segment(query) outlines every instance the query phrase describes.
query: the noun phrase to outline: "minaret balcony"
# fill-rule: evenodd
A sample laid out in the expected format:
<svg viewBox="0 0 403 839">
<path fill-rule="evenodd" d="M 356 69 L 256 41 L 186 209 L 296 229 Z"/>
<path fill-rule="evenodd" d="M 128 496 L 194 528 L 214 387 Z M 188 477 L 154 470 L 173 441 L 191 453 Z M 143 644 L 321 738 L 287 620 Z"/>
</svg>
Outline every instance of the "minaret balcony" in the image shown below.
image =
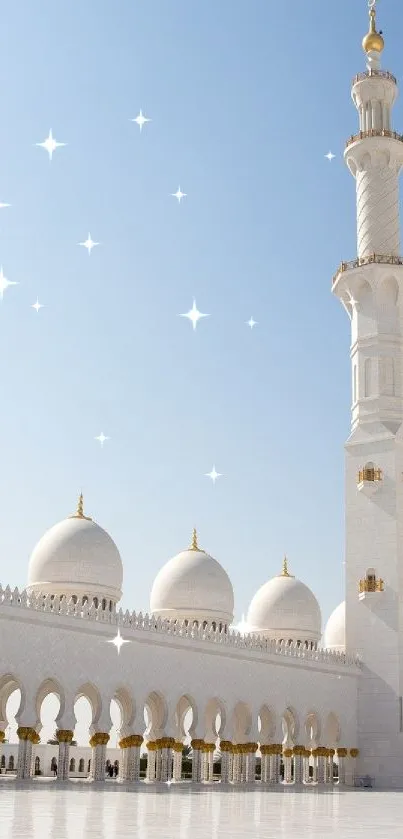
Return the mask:
<svg viewBox="0 0 403 839">
<path fill-rule="evenodd" d="M 379 488 L 383 477 L 380 469 L 372 467 L 365 467 L 359 471 L 357 478 L 357 488 L 359 492 L 361 492 L 369 497 L 375 494 Z"/>
<path fill-rule="evenodd" d="M 370 598 L 375 594 L 384 592 L 384 581 L 381 579 L 371 575 L 368 575 L 367 577 L 359 581 L 359 601 L 363 600 L 370 596 Z"/>
<path fill-rule="evenodd" d="M 355 135 L 352 135 L 346 142 L 345 149 L 349 148 L 352 144 L 360 140 L 368 138 L 378 137 L 382 137 L 391 138 L 403 142 L 403 136 L 397 132 L 387 129 L 371 129 L 367 131 L 361 131 Z"/>
<path fill-rule="evenodd" d="M 358 268 L 370 264 L 379 264 L 399 266 L 403 266 L 403 258 L 399 256 L 384 254 L 374 254 L 341 263 L 338 268 L 332 279 L 332 290 L 333 290 L 342 274 L 350 270 Z"/>
<path fill-rule="evenodd" d="M 395 76 L 390 72 L 386 70 L 378 69 L 370 69 L 370 70 L 356 74 L 352 82 L 352 86 L 359 82 L 367 79 L 373 77 L 381 78 L 386 79 L 391 81 L 397 85 L 397 80 Z"/>
</svg>

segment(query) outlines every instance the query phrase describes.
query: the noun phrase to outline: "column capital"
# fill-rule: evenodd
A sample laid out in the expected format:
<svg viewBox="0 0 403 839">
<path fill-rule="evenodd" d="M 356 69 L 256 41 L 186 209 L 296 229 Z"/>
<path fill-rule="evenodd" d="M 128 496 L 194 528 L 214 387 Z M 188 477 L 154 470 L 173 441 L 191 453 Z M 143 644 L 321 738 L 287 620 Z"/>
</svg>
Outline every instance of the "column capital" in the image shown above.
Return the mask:
<svg viewBox="0 0 403 839">
<path fill-rule="evenodd" d="M 348 753 L 348 749 L 343 747 L 341 747 L 336 749 L 336 753 L 338 757 L 347 757 Z"/>
<path fill-rule="evenodd" d="M 223 752 L 232 752 L 233 748 L 233 746 L 231 742 L 231 740 L 220 740 L 220 751 Z"/>
<path fill-rule="evenodd" d="M 153 752 L 157 751 L 158 748 L 157 743 L 156 741 L 149 741 L 147 742 L 146 743 L 146 747 L 149 752 Z"/>
<path fill-rule="evenodd" d="M 91 747 L 95 747 L 99 745 L 106 745 L 109 741 L 110 737 L 108 733 L 96 732 L 98 733 L 93 734 L 90 739 L 89 744 Z"/>
<path fill-rule="evenodd" d="M 202 748 L 201 746 L 201 751 L 205 753 L 215 752 L 215 744 L 213 743 L 208 743 L 204 742 Z"/>
<path fill-rule="evenodd" d="M 5 733 L 4 731 L 0 731 L 0 744 L 3 743 L 4 743 L 5 739 Z"/>
<path fill-rule="evenodd" d="M 159 739 L 155 741 L 157 746 L 157 749 L 170 748 L 171 748 L 175 741 L 174 738 L 170 737 L 165 737 Z"/>
<path fill-rule="evenodd" d="M 62 742 L 70 743 L 72 742 L 74 733 L 72 730 L 66 729 L 58 729 L 56 732 L 56 738 L 60 744 Z"/>
<path fill-rule="evenodd" d="M 351 748 L 349 751 L 350 756 L 353 758 L 359 757 L 358 756 L 359 754 L 359 750 L 356 748 Z"/>
<path fill-rule="evenodd" d="M 140 747 L 143 742 L 143 736 L 134 734 L 121 739 L 119 742 L 119 747 L 123 749 L 133 747 Z"/>
<path fill-rule="evenodd" d="M 283 749 L 283 756 L 287 758 L 289 758 L 293 756 L 293 749 L 291 748 L 287 748 L 289 749 Z"/>
<path fill-rule="evenodd" d="M 293 747 L 293 754 L 297 756 L 305 756 L 305 754 L 306 750 L 304 746 L 298 745 L 297 745 Z"/>
<path fill-rule="evenodd" d="M 184 744 L 180 741 L 174 741 L 174 742 L 172 746 L 173 751 L 178 753 L 182 753 L 184 746 Z"/>
<path fill-rule="evenodd" d="M 203 748 L 204 744 L 204 740 L 202 739 L 195 739 L 191 741 L 191 745 L 192 749 L 200 750 Z"/>
<path fill-rule="evenodd" d="M 17 728 L 17 735 L 20 740 L 26 740 L 36 744 L 40 741 L 39 735 L 37 733 L 34 728 L 30 727 L 22 726 Z"/>
</svg>

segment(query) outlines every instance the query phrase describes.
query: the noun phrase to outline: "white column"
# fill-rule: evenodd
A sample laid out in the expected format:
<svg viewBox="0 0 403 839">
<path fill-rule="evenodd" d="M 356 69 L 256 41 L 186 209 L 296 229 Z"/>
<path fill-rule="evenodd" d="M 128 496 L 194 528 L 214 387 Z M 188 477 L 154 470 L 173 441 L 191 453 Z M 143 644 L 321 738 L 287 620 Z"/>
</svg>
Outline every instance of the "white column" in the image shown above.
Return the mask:
<svg viewBox="0 0 403 839">
<path fill-rule="evenodd" d="M 37 735 L 35 729 L 28 727 L 18 727 L 17 733 L 19 740 L 17 763 L 17 779 L 23 779 L 32 777 L 32 762 L 33 742 L 37 740 Z"/>
<path fill-rule="evenodd" d="M 56 731 L 56 738 L 59 742 L 59 746 L 57 768 L 57 779 L 61 781 L 68 780 L 69 776 L 69 757 L 70 747 L 73 737 L 73 731 L 66 729 L 60 729 Z"/>
<path fill-rule="evenodd" d="M 250 750 L 245 754 L 245 782 L 249 784 L 255 783 L 256 779 L 256 753 L 258 744 L 254 743 L 249 743 L 248 746 Z"/>
<path fill-rule="evenodd" d="M 346 783 L 346 765 L 347 749 L 342 747 L 337 749 L 338 763 L 338 782 L 340 786 L 344 786 Z"/>
<path fill-rule="evenodd" d="M 326 774 L 326 762 L 327 758 L 325 754 L 323 753 L 327 751 L 323 747 L 319 747 L 316 751 L 317 769 L 316 776 L 318 785 L 321 785 L 325 783 Z"/>
<path fill-rule="evenodd" d="M 204 746 L 204 741 L 200 739 L 195 739 L 191 741 L 192 751 L 192 782 L 200 783 L 202 779 L 202 750 Z"/>
<path fill-rule="evenodd" d="M 283 751 L 284 773 L 284 783 L 290 784 L 292 781 L 292 749 L 287 749 Z"/>
<path fill-rule="evenodd" d="M 294 783 L 298 785 L 302 784 L 303 780 L 303 756 L 306 749 L 302 746 L 295 746 L 293 750 L 294 756 Z"/>
<path fill-rule="evenodd" d="M 122 750 L 122 759 L 119 771 L 119 782 L 138 782 L 140 775 L 140 748 L 144 738 L 140 735 L 130 735 L 120 740 L 119 745 Z"/>
<path fill-rule="evenodd" d="M 240 750 L 240 746 L 235 744 L 233 754 L 233 763 L 232 780 L 233 784 L 237 784 L 241 783 L 242 771 L 242 758 L 243 756 Z"/>
<path fill-rule="evenodd" d="M 92 749 L 90 780 L 95 781 L 105 781 L 106 748 L 109 741 L 109 734 L 105 732 L 97 732 L 90 738 L 90 745 Z"/>
<path fill-rule="evenodd" d="M 182 754 L 183 746 L 182 742 L 179 741 L 174 743 L 173 750 L 173 782 L 180 782 L 182 775 Z"/>
<path fill-rule="evenodd" d="M 220 741 L 221 759 L 221 783 L 228 783 L 231 779 L 231 769 L 232 747 L 232 743 L 229 741 Z"/>
<path fill-rule="evenodd" d="M 261 756 L 261 780 L 262 784 L 268 784 L 270 781 L 270 754 L 266 750 L 268 746 L 262 745 L 260 746 Z"/>
<path fill-rule="evenodd" d="M 151 741 L 147 743 L 148 754 L 146 780 L 149 782 L 154 782 L 156 779 L 156 745 L 155 741 Z"/>
</svg>

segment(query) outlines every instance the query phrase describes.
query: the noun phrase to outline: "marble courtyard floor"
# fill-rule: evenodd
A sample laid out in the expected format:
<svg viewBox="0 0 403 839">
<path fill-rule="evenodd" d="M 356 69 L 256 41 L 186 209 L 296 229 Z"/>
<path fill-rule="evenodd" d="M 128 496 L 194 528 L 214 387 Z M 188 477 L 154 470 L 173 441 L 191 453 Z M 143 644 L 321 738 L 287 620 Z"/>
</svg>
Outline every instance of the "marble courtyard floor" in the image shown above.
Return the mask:
<svg viewBox="0 0 403 839">
<path fill-rule="evenodd" d="M 213 788 L 206 786 L 194 788 L 186 784 L 160 788 L 144 785 L 126 790 L 123 785 L 112 783 L 100 786 L 71 782 L 66 785 L 46 780 L 21 784 L 0 778 L 0 839 L 129 839 L 242 839 L 356 839 L 361 836 L 367 839 L 402 839 L 403 792 L 379 792 L 372 790 L 320 791 L 303 789 L 299 792 L 290 788 L 276 791 L 258 788 Z"/>
</svg>

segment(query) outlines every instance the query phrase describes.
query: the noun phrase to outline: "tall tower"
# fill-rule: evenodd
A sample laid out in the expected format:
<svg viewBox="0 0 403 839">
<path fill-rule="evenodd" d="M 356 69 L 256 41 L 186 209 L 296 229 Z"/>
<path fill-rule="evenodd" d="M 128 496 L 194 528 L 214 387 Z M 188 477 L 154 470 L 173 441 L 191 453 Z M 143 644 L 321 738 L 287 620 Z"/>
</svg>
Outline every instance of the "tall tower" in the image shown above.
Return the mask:
<svg viewBox="0 0 403 839">
<path fill-rule="evenodd" d="M 398 180 L 403 161 L 403 136 L 392 130 L 392 111 L 398 92 L 396 78 L 379 66 L 385 42 L 376 27 L 375 0 L 370 0 L 370 28 L 362 43 L 367 59 L 367 69 L 355 77 L 352 84 L 352 98 L 359 115 L 359 131 L 346 142 L 345 161 L 356 182 L 358 258 L 350 262 L 342 263 L 333 279 L 332 290 L 341 300 L 351 319 L 352 413 L 351 433 L 346 443 L 346 544 L 345 567 L 346 601 L 346 650 L 360 656 L 363 663 L 363 675 L 358 689 L 357 722 L 359 754 L 356 773 L 375 777 L 377 787 L 403 787 L 403 401 L 402 397 L 403 327 L 403 260 L 400 255 L 400 236 Z"/>
</svg>

